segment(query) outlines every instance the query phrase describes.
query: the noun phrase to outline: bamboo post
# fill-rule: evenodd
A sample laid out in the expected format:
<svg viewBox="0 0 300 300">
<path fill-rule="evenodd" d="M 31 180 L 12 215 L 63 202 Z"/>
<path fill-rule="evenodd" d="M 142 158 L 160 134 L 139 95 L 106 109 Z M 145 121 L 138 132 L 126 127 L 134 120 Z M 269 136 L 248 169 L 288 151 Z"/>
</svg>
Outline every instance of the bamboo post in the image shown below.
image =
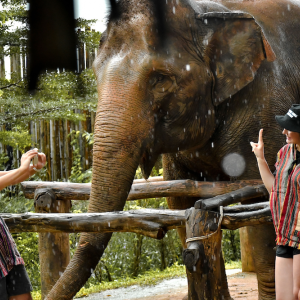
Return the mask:
<svg viewBox="0 0 300 300">
<path fill-rule="evenodd" d="M 45 151 L 46 149 L 45 153 L 47 160 L 47 166 L 48 180 L 50 181 L 52 178 L 51 174 L 52 174 L 51 162 L 50 149 L 50 122 L 46 121 L 45 122 L 45 146 L 46 144 Z"/>
<path fill-rule="evenodd" d="M 91 132 L 94 133 L 95 122 L 96 114 L 96 113 L 92 111 L 91 114 Z"/>
<path fill-rule="evenodd" d="M 61 120 L 59 120 L 59 140 L 60 158 L 60 163 L 61 175 L 61 179 L 64 179 L 65 177 L 65 164 L 66 166 L 64 159 L 64 142 L 63 125 L 63 121 Z"/>
<path fill-rule="evenodd" d="M 188 300 L 209 300 L 213 299 L 218 300 L 229 298 L 229 294 L 222 255 L 221 248 L 221 243 L 222 233 L 218 224 L 220 216 L 218 213 L 194 208 L 191 208 L 186 211 L 186 234 L 187 238 L 202 237 L 215 232 L 213 235 L 205 239 L 198 240 L 187 242 L 188 246 L 183 253 L 183 261 L 187 268 L 188 290 Z"/>
<path fill-rule="evenodd" d="M 25 52 L 26 54 L 26 50 L 27 49 L 23 48 L 22 55 L 22 73 L 23 77 L 21 78 L 26 78 L 27 76 L 27 58 Z"/>
<path fill-rule="evenodd" d="M 40 152 L 43 152 L 44 154 L 45 151 L 44 136 L 45 135 L 44 130 L 44 120 L 41 120 L 39 121 L 40 125 L 40 132 L 39 130 L 40 136 L 39 135 L 40 145 Z"/>
<path fill-rule="evenodd" d="M 56 172 L 57 172 L 56 176 L 56 180 L 62 178 L 61 167 L 61 159 L 60 138 L 60 134 L 59 121 L 57 120 L 54 121 L 55 127 L 55 141 L 54 148 L 55 146 L 56 164 Z"/>
<path fill-rule="evenodd" d="M 49 233 L 39 233 L 39 253 L 41 276 L 41 285 L 42 299 L 44 299 L 62 274 L 66 268 L 70 260 L 69 237 L 68 233 Z M 38 213 L 70 213 L 71 201 L 61 201 L 57 200 L 55 195 L 51 189 L 37 189 L 35 193 L 35 211 Z"/>
<path fill-rule="evenodd" d="M 64 133 L 64 153 L 65 171 L 65 177 L 67 181 L 68 181 L 70 173 L 70 166 L 69 168 L 70 160 L 71 160 L 69 154 L 70 149 L 69 151 L 70 140 L 68 136 L 69 132 L 69 127 L 68 125 L 69 121 L 65 120 L 64 121 L 64 129 L 63 127 Z"/>
<path fill-rule="evenodd" d="M 5 71 L 4 56 L 3 54 L 4 48 L 3 46 L 0 46 L 0 54 L 1 52 L 0 59 L 0 78 L 5 78 Z"/>
<path fill-rule="evenodd" d="M 50 151 L 52 167 L 51 178 L 52 181 L 56 181 L 57 179 L 57 167 L 56 152 L 56 148 L 55 129 L 55 121 L 51 120 L 50 121 Z"/>
<path fill-rule="evenodd" d="M 17 46 L 12 46 L 10 49 L 11 55 L 10 53 L 11 60 L 10 58 L 11 74 L 11 78 L 16 81 L 21 79 L 21 67 L 20 52 L 20 48 Z"/>
<path fill-rule="evenodd" d="M 79 43 L 78 46 L 78 56 L 79 70 L 78 70 L 80 74 L 85 68 L 84 59 L 85 58 L 84 55 L 84 45 L 83 43 Z M 79 29 L 77 30 L 79 36 L 81 32 L 81 29 Z"/>
</svg>

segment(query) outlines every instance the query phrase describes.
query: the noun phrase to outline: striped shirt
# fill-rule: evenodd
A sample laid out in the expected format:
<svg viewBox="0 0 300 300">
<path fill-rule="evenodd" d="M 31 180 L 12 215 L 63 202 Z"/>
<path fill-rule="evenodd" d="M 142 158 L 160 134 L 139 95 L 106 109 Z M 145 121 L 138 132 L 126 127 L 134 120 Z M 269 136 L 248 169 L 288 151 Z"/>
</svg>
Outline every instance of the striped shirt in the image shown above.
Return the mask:
<svg viewBox="0 0 300 300">
<path fill-rule="evenodd" d="M 279 245 L 289 246 L 300 249 L 300 218 L 298 219 L 300 207 L 299 201 L 300 191 L 300 164 L 297 165 L 292 163 L 296 160 L 296 149 L 294 144 L 288 144 L 281 148 L 277 155 L 276 172 L 274 183 L 270 195 L 270 207 L 277 237 L 276 240 L 276 244 Z M 293 164 L 293 166 L 289 175 L 289 170 Z"/>
<path fill-rule="evenodd" d="M 11 235 L 8 228 L 3 219 L 3 218 L 0 217 L 0 279 L 6 276 L 11 269 L 12 269 L 14 265 L 24 264 L 24 262 L 20 255 L 18 251 L 15 243 L 12 236 Z"/>
</svg>

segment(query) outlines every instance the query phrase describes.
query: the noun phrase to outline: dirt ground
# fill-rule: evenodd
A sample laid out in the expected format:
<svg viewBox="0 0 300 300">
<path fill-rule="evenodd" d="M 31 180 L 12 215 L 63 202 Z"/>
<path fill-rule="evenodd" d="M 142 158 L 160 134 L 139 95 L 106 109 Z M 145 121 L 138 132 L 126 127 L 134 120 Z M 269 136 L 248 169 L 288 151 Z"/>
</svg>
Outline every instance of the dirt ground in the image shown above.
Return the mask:
<svg viewBox="0 0 300 300">
<path fill-rule="evenodd" d="M 231 297 L 235 300 L 236 299 L 251 300 L 258 300 L 257 278 L 255 273 L 250 273 L 245 272 L 227 276 L 228 283 Z M 187 287 L 182 287 L 184 288 L 174 289 L 167 292 L 169 293 L 162 294 L 158 296 L 155 296 L 155 300 L 182 300 L 187 294 Z M 134 300 L 154 300 L 153 296 L 148 297 L 138 298 Z"/>
</svg>

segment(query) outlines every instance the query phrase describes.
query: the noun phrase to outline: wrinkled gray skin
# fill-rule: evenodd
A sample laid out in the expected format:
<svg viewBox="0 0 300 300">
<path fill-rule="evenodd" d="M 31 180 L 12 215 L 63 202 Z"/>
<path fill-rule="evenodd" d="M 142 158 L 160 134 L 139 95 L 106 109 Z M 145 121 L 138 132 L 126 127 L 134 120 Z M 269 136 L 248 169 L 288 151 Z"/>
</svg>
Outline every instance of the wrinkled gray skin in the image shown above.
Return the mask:
<svg viewBox="0 0 300 300">
<path fill-rule="evenodd" d="M 259 129 L 264 127 L 265 156 L 271 167 L 275 162 L 276 152 L 284 145 L 281 131 L 274 121 L 275 114 L 285 114 L 291 104 L 299 102 L 299 55 L 300 43 L 299 6 L 294 2 L 264 0 L 260 1 L 210 2 L 183 0 L 168 0 L 166 16 L 168 28 L 165 49 L 160 48 L 156 37 L 157 23 L 150 4 L 147 0 L 120 0 L 119 4 L 122 14 L 120 20 L 110 20 L 106 34 L 103 34 L 99 53 L 93 65 L 98 85 L 99 100 L 95 128 L 93 176 L 89 212 L 122 210 L 131 187 L 137 167 L 141 166 L 145 178 L 147 178 L 159 154 L 163 153 L 164 179 L 230 180 L 222 170 L 221 163 L 225 155 L 236 152 L 244 157 L 247 169 L 239 179 L 258 179 L 259 175 L 255 157 L 251 151 L 250 141 L 256 141 Z M 47 299 L 71 299 L 86 281 L 97 264 L 111 236 L 107 234 L 82 234 L 78 248 L 67 269 L 49 294 Z M 250 229 L 250 240 L 254 241 L 252 245 L 258 279 L 260 299 L 274 299 L 274 230 L 272 226 L 258 226 Z M 183 209 L 193 206 L 195 199 L 185 198 L 168 198 L 169 208 Z M 202 14 L 212 12 L 199 19 L 195 19 L 195 14 Z M 233 12 L 221 17 L 216 12 Z M 237 10 L 249 13 L 241 18 Z M 184 242 L 184 232 L 180 235 Z"/>
</svg>

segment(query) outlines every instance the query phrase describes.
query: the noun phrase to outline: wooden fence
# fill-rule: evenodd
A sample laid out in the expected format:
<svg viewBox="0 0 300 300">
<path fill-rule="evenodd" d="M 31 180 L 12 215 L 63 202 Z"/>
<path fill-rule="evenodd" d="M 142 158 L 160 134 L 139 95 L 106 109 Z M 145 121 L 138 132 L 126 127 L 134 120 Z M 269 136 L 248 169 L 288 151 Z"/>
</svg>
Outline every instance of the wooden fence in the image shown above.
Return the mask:
<svg viewBox="0 0 300 300">
<path fill-rule="evenodd" d="M 73 158 L 73 148 L 71 145 L 71 138 L 67 135 L 73 130 L 82 132 L 86 131 L 90 133 L 94 131 L 95 113 L 87 110 L 74 110 L 75 113 L 84 114 L 87 120 L 83 121 L 75 122 L 64 120 L 47 120 L 31 121 L 28 126 L 29 132 L 32 137 L 32 146 L 39 148 L 39 150 L 45 153 L 47 157 L 47 176 L 46 180 L 52 181 L 59 180 L 67 181 L 70 177 Z M 18 46 L 10 46 L 10 66 L 7 71 L 5 68 L 4 56 L 0 58 L 0 78 L 7 77 L 7 73 L 10 73 L 13 80 L 17 81 L 25 77 L 27 73 L 28 58 Z M 80 72 L 85 69 L 91 68 L 93 62 L 97 53 L 97 49 L 88 49 L 85 44 L 79 42 L 77 50 L 77 71 Z M 80 134 L 79 141 L 79 145 L 81 157 L 81 166 L 84 171 L 92 167 L 92 146 L 85 143 Z M 15 168 L 19 166 L 20 153 L 16 149 L 0 144 L 0 154 L 5 153 L 10 157 L 11 165 Z M 0 126 L 1 131 L 9 130 L 9 124 Z"/>
<path fill-rule="evenodd" d="M 161 210 L 149 209 L 121 212 L 70 214 L 71 199 L 78 199 L 87 200 L 90 192 L 90 184 L 79 184 L 44 182 L 23 182 L 22 187 L 26 197 L 35 199 L 35 205 L 36 213 L 16 214 L 0 214 L 4 219 L 11 232 L 39 232 L 39 251 L 41 270 L 42 298 L 44 299 L 60 276 L 70 259 L 69 239 L 68 232 L 133 232 L 157 239 L 162 239 L 168 230 L 186 226 L 188 248 L 184 250 L 183 259 L 187 269 L 189 299 L 222 299 L 221 288 L 221 264 L 220 258 L 221 244 L 221 236 L 220 227 L 233 230 L 245 226 L 251 226 L 263 224 L 273 224 L 268 201 L 254 204 L 220 208 L 227 205 L 255 198 L 260 198 L 268 194 L 260 180 L 254 180 L 230 182 L 200 182 L 188 180 L 162 181 L 161 176 L 147 181 L 137 179 L 133 184 L 127 200 L 140 199 L 147 197 L 176 196 L 201 196 L 205 195 L 214 198 L 197 201 L 194 207 L 186 210 Z M 203 280 L 203 268 L 207 271 Z M 194 291 L 199 295 L 193 296 Z"/>
</svg>

